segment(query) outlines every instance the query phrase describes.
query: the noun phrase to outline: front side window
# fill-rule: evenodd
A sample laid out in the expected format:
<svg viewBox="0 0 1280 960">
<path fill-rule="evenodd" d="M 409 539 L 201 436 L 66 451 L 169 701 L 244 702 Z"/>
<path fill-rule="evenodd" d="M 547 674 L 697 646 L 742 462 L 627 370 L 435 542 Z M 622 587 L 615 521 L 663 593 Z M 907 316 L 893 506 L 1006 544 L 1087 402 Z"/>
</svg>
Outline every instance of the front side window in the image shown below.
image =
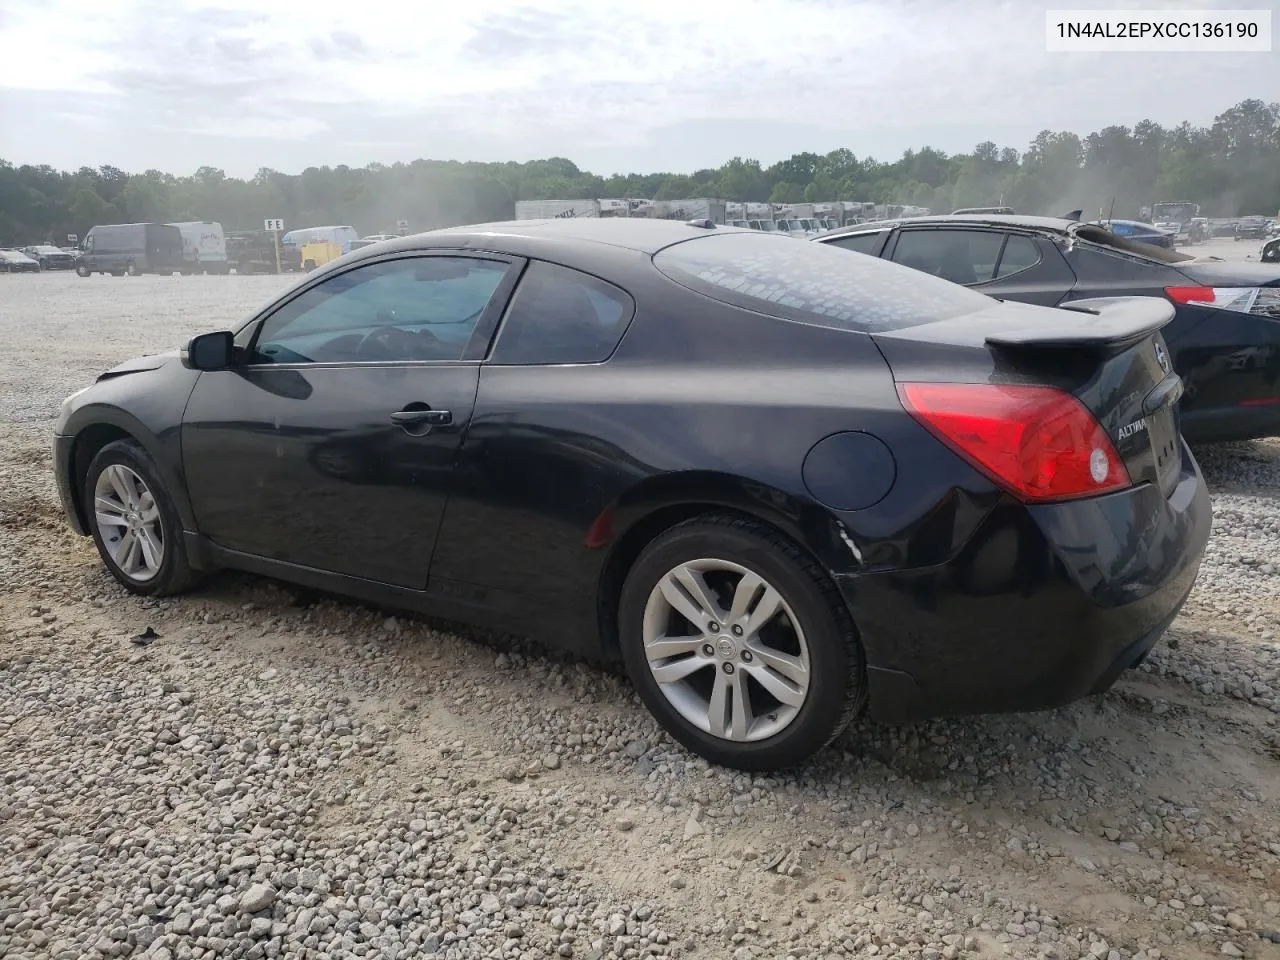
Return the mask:
<svg viewBox="0 0 1280 960">
<path fill-rule="evenodd" d="M 660 251 L 654 258 L 655 266 L 672 280 L 711 299 L 774 317 L 833 328 L 873 332 L 904 328 L 971 313 L 991 306 L 988 297 L 873 257 L 849 257 L 847 252 L 819 242 L 798 243 L 785 237 L 753 233 L 712 235 L 675 244 Z"/>
<path fill-rule="evenodd" d="M 334 275 L 284 305 L 264 321 L 256 342 L 252 363 L 298 363 L 408 361 L 457 361 L 463 356 L 477 323 L 509 267 L 503 262 L 452 256 L 408 258 L 377 262 Z"/>
<path fill-rule="evenodd" d="M 612 354 L 634 313 L 633 299 L 620 288 L 579 271 L 541 261 L 532 261 L 520 281 L 506 313 L 492 358 L 495 364 L 573 364 L 602 362 Z"/>
<path fill-rule="evenodd" d="M 939 230 L 904 230 L 900 235 L 892 256 L 894 261 L 952 282 L 967 285 L 992 280 L 1004 236 L 998 232 L 985 231 L 943 229 Z"/>
</svg>

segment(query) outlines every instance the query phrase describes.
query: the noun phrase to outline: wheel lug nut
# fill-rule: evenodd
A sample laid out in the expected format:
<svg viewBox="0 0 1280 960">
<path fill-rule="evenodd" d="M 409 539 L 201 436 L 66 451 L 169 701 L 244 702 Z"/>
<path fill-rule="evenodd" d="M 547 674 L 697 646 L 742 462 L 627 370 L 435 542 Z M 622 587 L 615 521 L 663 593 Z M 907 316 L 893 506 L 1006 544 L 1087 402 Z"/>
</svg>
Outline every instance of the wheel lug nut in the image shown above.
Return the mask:
<svg viewBox="0 0 1280 960">
<path fill-rule="evenodd" d="M 728 661 L 723 664 L 723 670 L 726 674 L 730 674 L 734 673 L 735 669 L 734 665 Z"/>
<path fill-rule="evenodd" d="M 704 644 L 702 648 L 702 652 L 707 656 L 713 656 L 715 652 L 713 646 L 710 644 Z"/>
<path fill-rule="evenodd" d="M 720 626 L 717 622 L 712 622 L 708 624 L 708 631 L 712 633 L 716 633 L 720 631 Z"/>
<path fill-rule="evenodd" d="M 739 637 L 743 635 L 743 628 L 739 625 L 734 625 L 732 628 L 732 632 L 735 636 L 739 636 Z"/>
<path fill-rule="evenodd" d="M 753 658 L 752 654 L 748 651 L 743 651 L 741 655 L 742 660 L 747 663 L 751 662 Z"/>
</svg>

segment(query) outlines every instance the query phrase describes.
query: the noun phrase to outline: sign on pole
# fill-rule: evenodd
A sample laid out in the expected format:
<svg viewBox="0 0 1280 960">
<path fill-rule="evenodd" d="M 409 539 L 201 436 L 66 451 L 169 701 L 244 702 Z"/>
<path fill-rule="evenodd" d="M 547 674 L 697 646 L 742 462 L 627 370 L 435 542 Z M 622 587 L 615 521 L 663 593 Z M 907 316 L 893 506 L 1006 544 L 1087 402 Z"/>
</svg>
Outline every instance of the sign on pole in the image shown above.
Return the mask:
<svg viewBox="0 0 1280 960">
<path fill-rule="evenodd" d="M 70 232 L 67 236 L 67 242 L 71 244 L 76 244 L 78 241 L 78 235 Z"/>
<path fill-rule="evenodd" d="M 264 229 L 272 233 L 276 264 L 277 274 L 281 273 L 281 265 L 279 235 L 283 230 L 283 220 L 280 218 L 268 218 L 264 220 Z"/>
</svg>

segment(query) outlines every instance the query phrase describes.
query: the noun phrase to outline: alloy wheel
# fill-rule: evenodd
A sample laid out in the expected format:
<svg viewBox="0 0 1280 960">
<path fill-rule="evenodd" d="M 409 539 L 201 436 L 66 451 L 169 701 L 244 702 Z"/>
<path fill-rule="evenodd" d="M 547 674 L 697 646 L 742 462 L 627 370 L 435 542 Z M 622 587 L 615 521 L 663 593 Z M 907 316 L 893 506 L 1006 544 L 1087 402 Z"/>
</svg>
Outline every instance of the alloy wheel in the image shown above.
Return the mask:
<svg viewBox="0 0 1280 960">
<path fill-rule="evenodd" d="M 132 580 L 143 582 L 150 580 L 158 574 L 164 559 L 165 542 L 159 507 L 152 492 L 138 474 L 125 465 L 116 463 L 108 465 L 97 477 L 94 492 L 94 515 L 99 534 L 106 551 L 119 571 Z"/>
<path fill-rule="evenodd" d="M 795 615 L 778 590 L 757 573 L 731 561 L 707 558 L 685 562 L 669 570 L 652 589 L 645 607 L 642 632 L 645 659 L 661 694 L 688 723 L 715 737 L 735 742 L 754 742 L 774 736 L 790 725 L 806 702 L 810 684 L 810 654 L 807 639 Z"/>
</svg>

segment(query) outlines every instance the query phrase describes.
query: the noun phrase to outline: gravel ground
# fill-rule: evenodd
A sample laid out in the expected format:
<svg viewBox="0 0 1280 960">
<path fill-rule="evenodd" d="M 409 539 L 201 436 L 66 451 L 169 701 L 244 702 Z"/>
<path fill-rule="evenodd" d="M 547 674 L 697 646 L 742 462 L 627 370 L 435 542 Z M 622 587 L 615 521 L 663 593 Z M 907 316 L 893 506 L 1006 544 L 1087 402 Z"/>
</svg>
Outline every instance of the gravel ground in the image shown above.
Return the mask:
<svg viewBox="0 0 1280 960">
<path fill-rule="evenodd" d="M 1006 956 L 1036 958 L 1280 957 L 1280 440 L 1201 450 L 1216 509 L 1214 533 L 1197 590 L 1163 645 L 1109 694 L 1053 712 L 896 727 L 859 724 L 809 768 L 790 776 L 751 776 L 708 767 L 663 736 L 619 676 L 507 637 L 467 634 L 241 575 L 222 575 L 187 597 L 155 603 L 127 596 L 104 572 L 91 545 L 63 528 L 50 475 L 49 430 L 61 398 L 116 361 L 176 344 L 192 332 L 230 325 L 285 284 L 277 277 L 90 279 L 55 274 L 0 279 L 0 830 L 0 956 L 12 958 L 459 958 L 632 957 L 781 958 Z M 133 641 L 149 626 L 158 639 Z"/>
</svg>

